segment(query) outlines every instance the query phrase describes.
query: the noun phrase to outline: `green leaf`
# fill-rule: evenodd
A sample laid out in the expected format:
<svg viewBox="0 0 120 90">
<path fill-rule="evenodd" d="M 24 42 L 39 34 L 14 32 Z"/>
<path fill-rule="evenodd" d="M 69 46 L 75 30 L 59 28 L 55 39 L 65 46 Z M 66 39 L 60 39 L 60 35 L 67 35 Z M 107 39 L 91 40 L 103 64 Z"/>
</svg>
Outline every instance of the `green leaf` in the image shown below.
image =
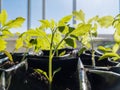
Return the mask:
<svg viewBox="0 0 120 90">
<path fill-rule="evenodd" d="M 13 60 L 12 56 L 8 51 L 4 50 L 2 51 L 9 59 L 9 60 L 13 62 Z"/>
<path fill-rule="evenodd" d="M 3 26 L 4 26 L 8 17 L 6 10 L 2 10 L 0 16 L 0 22 L 2 25 Z"/>
<path fill-rule="evenodd" d="M 7 42 L 5 40 L 1 39 L 0 40 L 0 51 L 2 51 L 6 49 L 6 46 Z"/>
<path fill-rule="evenodd" d="M 81 10 L 79 11 L 73 11 L 73 15 L 75 16 L 76 20 L 80 20 L 81 21 L 84 23 L 85 21 L 85 15 L 83 11 Z"/>
<path fill-rule="evenodd" d="M 39 74 L 43 74 L 49 81 L 49 78 L 46 72 L 40 69 L 35 69 L 33 70 Z"/>
<path fill-rule="evenodd" d="M 117 30 L 114 34 L 114 40 L 116 43 L 120 43 L 120 35 L 119 30 L 117 33 Z"/>
<path fill-rule="evenodd" d="M 72 15 L 69 15 L 64 17 L 60 20 L 59 20 L 58 24 L 59 22 L 59 26 L 63 26 L 65 22 L 66 23 L 67 23 L 72 19 Z"/>
<path fill-rule="evenodd" d="M 82 45 L 89 49 L 90 47 L 91 49 L 91 45 L 90 40 L 91 40 L 89 34 L 90 33 L 88 33 L 84 34 L 81 38 L 82 38 L 81 41 Z"/>
<path fill-rule="evenodd" d="M 94 16 L 96 17 L 93 17 L 88 20 L 88 24 L 92 24 L 91 23 L 96 21 L 100 18 L 98 16 Z"/>
<path fill-rule="evenodd" d="M 23 47 L 23 39 L 22 38 L 18 38 L 16 41 L 15 49 L 17 50 L 22 47 Z"/>
<path fill-rule="evenodd" d="M 71 34 L 77 36 L 81 36 L 89 32 L 91 28 L 91 25 L 89 24 L 82 24 L 79 26 L 73 31 L 72 32 Z"/>
<path fill-rule="evenodd" d="M 113 52 L 116 53 L 119 49 L 119 44 L 117 43 L 115 44 L 114 44 L 113 48 Z"/>
<path fill-rule="evenodd" d="M 59 69 L 54 70 L 53 74 L 53 78 L 55 74 L 61 70 L 61 67 L 57 68 Z"/>
<path fill-rule="evenodd" d="M 74 47 L 74 40 L 70 38 L 67 38 L 66 40 L 65 38 L 65 42 L 70 46 Z"/>
<path fill-rule="evenodd" d="M 52 18 L 50 21 L 50 25 L 51 29 L 54 29 L 55 25 L 56 27 L 56 23 Z"/>
<path fill-rule="evenodd" d="M 82 47 L 84 48 L 81 48 L 78 52 L 78 56 L 79 56 L 88 48 Z"/>
<path fill-rule="evenodd" d="M 118 57 L 112 57 L 112 60 L 115 61 L 119 60 L 120 58 Z"/>
<path fill-rule="evenodd" d="M 108 28 L 110 25 L 111 27 L 114 20 L 115 19 L 111 16 L 105 16 L 101 18 L 98 20 L 98 22 L 101 26 L 102 27 Z"/>
<path fill-rule="evenodd" d="M 31 39 L 30 42 L 30 44 L 35 45 L 37 44 L 37 39 Z"/>
<path fill-rule="evenodd" d="M 72 47 L 76 47 L 76 45 L 73 39 L 72 38 L 68 38 L 66 39 L 65 40 L 65 41 L 67 45 Z"/>
<path fill-rule="evenodd" d="M 41 49 L 50 49 L 50 44 L 46 38 L 37 38 L 37 47 Z"/>
<path fill-rule="evenodd" d="M 41 23 L 43 27 L 48 28 L 50 27 L 50 22 L 47 20 L 39 20 Z"/>
<path fill-rule="evenodd" d="M 25 20 L 24 18 L 20 17 L 16 18 L 15 20 L 11 20 L 4 25 L 9 29 L 12 28 L 16 28 L 21 27 L 23 23 Z"/>
<path fill-rule="evenodd" d="M 111 52 L 113 50 L 110 48 L 106 48 L 102 46 L 98 46 L 98 50 L 100 50 L 104 52 Z"/>
<path fill-rule="evenodd" d="M 114 53 L 106 53 L 102 55 L 99 59 L 100 60 L 102 60 L 109 57 L 115 57 L 120 58 L 120 56 L 118 54 Z"/>
<path fill-rule="evenodd" d="M 36 36 L 42 37 L 46 36 L 46 35 L 45 31 L 44 31 L 40 29 L 37 28 L 34 30 L 35 29 L 31 29 L 24 33 L 32 37 L 33 35 L 33 37 Z"/>
<path fill-rule="evenodd" d="M 62 26 L 58 27 L 59 31 L 63 34 L 65 34 L 69 33 L 69 27 L 67 26 Z"/>
<path fill-rule="evenodd" d="M 3 31 L 2 29 L 2 35 L 5 35 L 6 37 L 13 36 L 13 34 L 8 30 L 4 29 Z"/>
<path fill-rule="evenodd" d="M 115 19 L 120 19 L 120 14 L 119 14 L 117 15 L 116 15 Z"/>
<path fill-rule="evenodd" d="M 70 27 L 69 25 L 69 33 L 71 33 L 76 29 L 74 27 Z"/>
<path fill-rule="evenodd" d="M 58 29 L 62 34 L 63 30 L 64 32 L 65 26 L 59 26 Z"/>
<path fill-rule="evenodd" d="M 60 53 L 59 56 L 61 56 L 65 55 L 66 51 L 64 51 Z"/>
<path fill-rule="evenodd" d="M 114 26 L 116 30 L 116 32 L 120 34 L 120 19 L 118 24 L 117 22 L 115 26 Z"/>
</svg>

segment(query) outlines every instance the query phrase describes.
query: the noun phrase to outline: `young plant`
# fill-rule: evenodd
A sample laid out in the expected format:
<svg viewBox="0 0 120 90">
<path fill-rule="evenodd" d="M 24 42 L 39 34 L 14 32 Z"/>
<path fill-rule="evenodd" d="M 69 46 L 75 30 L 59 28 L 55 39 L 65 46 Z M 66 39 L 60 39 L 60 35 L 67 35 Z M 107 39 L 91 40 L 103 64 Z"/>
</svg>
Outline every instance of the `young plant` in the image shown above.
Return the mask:
<svg viewBox="0 0 120 90">
<path fill-rule="evenodd" d="M 13 35 L 10 30 L 10 29 L 15 28 L 17 28 L 21 26 L 25 19 L 21 17 L 17 17 L 16 19 L 7 21 L 8 17 L 8 15 L 6 11 L 7 10 L 2 10 L 0 14 L 0 25 L 1 23 L 0 32 L 0 44 L 1 42 L 0 47 L 0 52 L 2 52 L 6 54 L 12 62 L 13 60 L 11 54 L 6 50 L 7 44 L 7 43 L 6 39 L 12 37 L 10 36 L 14 36 Z"/>
<path fill-rule="evenodd" d="M 109 58 L 107 57 L 113 58 L 111 59 L 115 61 L 120 59 L 119 51 L 120 49 L 120 14 L 118 14 L 114 19 L 113 23 L 112 24 L 115 29 L 115 31 L 113 36 L 114 40 L 114 44 L 113 44 L 112 48 L 104 47 L 105 46 L 100 46 L 97 48 L 103 52 L 103 54 L 100 58 L 100 60 L 101 60 L 105 58 Z"/>
<path fill-rule="evenodd" d="M 38 52 L 42 50 L 50 50 L 49 53 L 49 62 L 48 73 L 40 69 L 36 69 L 34 70 L 45 75 L 49 82 L 49 90 L 53 89 L 52 88 L 52 84 L 53 78 L 56 72 L 57 72 L 61 69 L 58 69 L 54 71 L 51 70 L 53 70 L 52 68 L 52 64 L 53 58 L 56 52 L 57 54 L 58 50 L 58 49 L 63 48 L 68 46 L 72 47 L 76 47 L 76 45 L 75 38 L 71 37 L 71 34 L 74 30 L 74 28 L 70 27 L 69 24 L 68 24 L 72 17 L 72 15 L 67 15 L 69 16 L 66 16 L 61 19 L 57 22 L 56 23 L 53 19 L 51 20 L 40 20 L 41 25 L 39 25 L 41 26 L 35 29 L 31 29 L 21 34 L 18 39 L 16 45 L 16 50 L 20 48 L 21 47 L 25 47 L 27 49 L 34 48 L 32 49 L 36 52 Z"/>
<path fill-rule="evenodd" d="M 94 55 L 95 51 L 94 42 L 94 37 L 97 37 L 98 32 L 98 28 L 99 26 L 103 27 L 107 27 L 106 28 L 110 26 L 111 26 L 113 19 L 113 17 L 111 16 L 104 16 L 100 18 L 97 16 L 95 16 L 86 21 L 85 15 L 83 11 L 81 10 L 79 11 L 74 11 L 73 14 L 75 16 L 75 20 L 78 21 L 76 25 L 75 26 L 75 30 L 71 33 L 74 35 L 77 37 L 78 37 L 78 41 L 82 44 L 82 48 L 80 47 L 81 48 L 79 54 L 81 54 L 84 50 L 89 49 L 91 49 L 92 53 L 92 66 L 95 67 L 95 60 Z"/>
</svg>

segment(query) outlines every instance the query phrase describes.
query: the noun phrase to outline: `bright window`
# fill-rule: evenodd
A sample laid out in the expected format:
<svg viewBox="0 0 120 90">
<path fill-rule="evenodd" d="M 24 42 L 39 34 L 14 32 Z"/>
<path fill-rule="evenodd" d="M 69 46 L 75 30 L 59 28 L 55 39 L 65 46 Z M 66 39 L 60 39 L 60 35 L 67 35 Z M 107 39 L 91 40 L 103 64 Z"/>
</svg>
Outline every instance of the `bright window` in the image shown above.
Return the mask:
<svg viewBox="0 0 120 90">
<path fill-rule="evenodd" d="M 2 2 L 2 9 L 6 9 L 6 10 L 8 14 L 8 19 L 10 20 L 11 19 L 15 19 L 15 18 L 20 16 L 25 18 L 26 20 L 22 26 L 22 27 L 15 29 L 10 30 L 13 32 L 22 32 L 28 29 L 27 28 L 26 25 L 27 27 L 27 0 L 18 0 L 20 1 L 16 0 L 1 0 Z"/>
<path fill-rule="evenodd" d="M 93 16 L 97 15 L 101 16 L 108 15 L 112 15 L 114 16 L 118 14 L 120 10 L 119 9 L 119 0 L 76 0 L 76 9 L 78 10 L 82 9 L 85 13 L 87 18 L 85 19 L 87 19 Z M 73 0 L 45 0 L 45 19 L 55 19 L 55 21 L 57 21 L 63 17 L 63 16 L 71 14 L 73 9 Z M 22 32 L 26 30 L 27 30 L 27 6 L 28 0 L 5 0 L 1 0 L 2 2 L 2 9 L 6 9 L 8 13 L 9 17 L 9 19 L 13 19 L 19 16 L 21 16 L 25 18 L 26 20 L 22 27 L 19 29 L 13 29 L 12 32 L 18 32 L 16 31 Z M 30 19 L 30 28 L 34 28 L 40 25 L 39 20 L 43 19 L 42 18 L 42 4 L 43 0 L 30 0 L 28 1 L 31 1 L 31 5 L 30 12 L 31 12 Z M 114 32 L 113 28 L 109 28 L 109 30 L 99 29 L 99 34 L 112 34 Z M 72 19 L 70 23 L 72 26 L 73 22 Z"/>
<path fill-rule="evenodd" d="M 119 0 L 77 0 L 77 10 L 80 10 L 81 9 L 85 12 L 87 19 L 96 15 L 102 16 L 109 15 L 116 16 L 119 12 Z M 108 30 L 104 29 L 99 29 L 99 34 L 112 34 L 114 32 L 113 28 L 109 28 Z"/>
<path fill-rule="evenodd" d="M 39 26 L 40 24 L 39 20 L 43 19 L 42 18 L 42 0 L 31 0 L 31 28 L 34 28 Z"/>
</svg>

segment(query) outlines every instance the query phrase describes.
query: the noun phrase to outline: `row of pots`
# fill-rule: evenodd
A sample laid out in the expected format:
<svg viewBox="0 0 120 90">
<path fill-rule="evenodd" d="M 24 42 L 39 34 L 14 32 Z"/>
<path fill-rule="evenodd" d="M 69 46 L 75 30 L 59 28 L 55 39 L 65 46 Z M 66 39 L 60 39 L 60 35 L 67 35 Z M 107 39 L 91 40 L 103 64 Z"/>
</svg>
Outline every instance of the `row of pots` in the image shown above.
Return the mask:
<svg viewBox="0 0 120 90">
<path fill-rule="evenodd" d="M 60 57 L 54 57 L 53 60 L 53 70 L 55 70 L 59 68 L 61 68 L 61 70 L 55 74 L 54 78 L 53 79 L 52 90 L 119 90 L 120 88 L 120 70 L 119 63 L 115 62 L 111 62 L 109 59 L 105 59 L 100 61 L 98 60 L 101 55 L 102 54 L 97 53 L 96 51 L 95 56 L 96 67 L 92 67 L 91 59 L 91 55 L 90 51 L 87 51 L 87 52 L 80 55 L 81 56 L 73 55 L 72 53 L 74 49 L 61 49 L 63 50 L 59 50 L 59 53 L 65 50 L 67 52 L 68 56 Z M 16 63 L 6 68 L 1 65 L 9 61 L 7 58 L 2 64 L 1 62 L 0 75 L 1 73 L 0 84 L 0 90 L 48 90 L 48 81 L 45 76 L 34 71 L 34 69 L 41 69 L 45 71 L 46 72 L 48 72 L 48 60 L 47 53 L 50 51 L 43 51 L 45 54 L 45 56 L 27 55 L 24 61 L 21 61 L 22 57 L 23 57 L 23 53 L 14 53 L 13 55 L 13 59 L 14 59 Z M 2 59 L 3 58 L 2 56 L 4 55 L 1 55 Z"/>
</svg>

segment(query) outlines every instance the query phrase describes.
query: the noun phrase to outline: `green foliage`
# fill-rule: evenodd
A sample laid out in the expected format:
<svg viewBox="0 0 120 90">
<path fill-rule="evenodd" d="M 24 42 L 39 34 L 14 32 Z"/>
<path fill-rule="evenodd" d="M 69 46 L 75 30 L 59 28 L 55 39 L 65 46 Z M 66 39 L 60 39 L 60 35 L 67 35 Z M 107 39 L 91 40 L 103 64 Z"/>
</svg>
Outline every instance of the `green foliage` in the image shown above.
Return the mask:
<svg viewBox="0 0 120 90">
<path fill-rule="evenodd" d="M 99 24 L 103 27 L 106 27 L 107 28 L 112 25 L 112 24 L 114 20 L 115 19 L 111 16 L 103 16 L 105 17 L 100 17 L 102 18 L 98 19 Z"/>
<path fill-rule="evenodd" d="M 76 17 L 76 20 L 78 20 L 82 22 L 83 24 L 85 21 L 85 15 L 83 11 L 81 10 L 79 11 L 73 11 L 73 15 L 77 16 Z"/>
<path fill-rule="evenodd" d="M 52 80 L 54 75 L 59 71 L 60 71 L 60 68 L 56 69 L 58 70 L 52 71 L 52 61 L 54 54 L 55 56 L 55 51 L 57 54 L 58 49 L 64 48 L 69 46 L 70 47 L 74 47 L 75 49 L 76 45 L 75 39 L 72 34 L 72 33 L 75 29 L 69 26 L 69 24 L 68 24 L 72 18 L 72 15 L 67 15 L 69 16 L 66 16 L 62 18 L 57 22 L 56 23 L 53 19 L 51 20 L 39 20 L 40 22 L 40 26 L 35 29 L 31 29 L 19 35 L 19 37 L 16 42 L 16 45 L 15 50 L 17 50 L 22 47 L 26 47 L 24 48 L 29 49 L 31 48 L 35 51 L 33 52 L 38 52 L 45 49 L 48 50 L 50 50 L 49 55 L 49 71 L 47 76 L 47 73 L 40 69 L 35 69 L 36 72 L 41 73 L 46 76 L 46 77 L 49 81 L 49 84 L 52 84 Z M 46 32 L 49 30 L 50 33 Z M 59 55 L 65 54 L 63 53 Z"/>
<path fill-rule="evenodd" d="M 67 15 L 69 16 L 66 16 L 61 19 L 57 22 L 56 23 L 53 19 L 51 20 L 39 20 L 41 24 L 38 28 L 34 29 L 31 29 L 21 34 L 16 42 L 16 50 L 17 50 L 22 47 L 29 48 L 34 48 L 34 51 L 39 52 L 39 50 L 44 49 L 51 50 L 49 49 L 52 48 L 54 50 L 55 48 L 58 49 L 63 48 L 67 46 L 74 47 L 76 47 L 75 40 L 74 38 L 70 36 L 71 34 L 74 30 L 74 28 L 71 28 L 68 24 L 69 20 L 70 21 L 72 17 L 72 15 Z M 31 41 L 30 43 L 31 39 L 35 39 L 36 41 L 36 43 L 31 43 Z M 51 32 L 49 33 L 45 32 L 48 30 Z M 70 44 L 68 41 L 68 40 L 73 43 Z M 52 47 L 49 46 L 51 46 L 51 45 L 52 42 Z"/>
<path fill-rule="evenodd" d="M 82 39 L 80 41 L 83 45 L 84 46 L 89 49 L 89 47 L 90 49 L 92 45 L 93 47 L 92 43 L 93 45 L 93 39 L 92 38 L 97 36 L 97 30 L 99 26 L 106 28 L 107 28 L 112 25 L 112 23 L 114 19 L 112 16 L 102 16 L 104 17 L 95 16 L 87 20 L 85 20 L 85 13 L 81 10 L 79 11 L 74 11 L 73 14 L 75 16 L 75 20 L 79 22 L 77 23 L 79 24 L 75 25 L 75 30 L 71 33 L 74 35 Z"/>
<path fill-rule="evenodd" d="M 9 60 L 13 62 L 13 60 L 12 56 L 8 51 L 4 50 L 2 52 L 6 54 L 8 56 Z"/>
<path fill-rule="evenodd" d="M 10 30 L 10 29 L 15 28 L 16 28 L 20 27 L 25 20 L 25 19 L 21 17 L 15 18 L 17 19 L 7 21 L 8 17 L 8 15 L 6 11 L 7 10 L 2 10 L 0 14 L 0 25 L 1 23 L 0 32 L 0 43 L 1 41 L 0 48 L 0 52 L 2 52 L 6 54 L 12 62 L 13 60 L 11 55 L 7 50 L 6 52 L 7 43 L 6 38 L 8 38 L 12 36 L 13 36 L 13 35 Z"/>
<path fill-rule="evenodd" d="M 119 60 L 120 58 L 120 56 L 118 52 L 120 49 L 120 14 L 119 14 L 113 19 L 115 20 L 111 20 L 114 18 L 110 17 L 106 17 L 108 18 L 112 18 L 110 19 L 112 23 L 108 23 L 111 24 L 112 24 L 115 29 L 114 36 L 113 34 L 114 42 L 115 42 L 112 47 L 113 48 L 109 48 L 109 49 L 105 47 L 99 48 L 100 50 L 104 51 L 102 57 L 101 55 L 100 60 L 104 59 L 105 58 L 111 58 L 116 61 L 117 60 Z"/>
<path fill-rule="evenodd" d="M 94 52 L 94 41 L 93 37 L 97 37 L 98 32 L 97 30 L 99 26 L 106 28 L 110 27 L 113 23 L 114 18 L 111 16 L 102 16 L 104 17 L 95 16 L 87 20 L 85 18 L 85 13 L 81 10 L 79 11 L 74 11 L 73 14 L 77 23 L 75 26 L 75 30 L 72 32 L 73 36 L 75 36 L 81 39 L 76 39 L 79 40 L 82 45 L 81 50 L 80 48 L 79 54 L 81 54 L 84 50 L 88 49 L 92 49 L 92 56 L 91 60 L 92 58 L 92 63 L 93 67 L 95 67 Z M 102 47 L 102 50 L 106 51 L 106 49 Z"/>
<path fill-rule="evenodd" d="M 120 59 L 120 56 L 118 54 L 114 53 L 110 52 L 112 53 L 106 53 L 99 58 L 99 60 L 102 60 L 106 58 L 110 57 L 118 59 Z"/>
<path fill-rule="evenodd" d="M 107 52 L 111 52 L 113 50 L 111 48 L 102 46 L 98 46 L 98 50 L 102 51 L 103 53 Z"/>
</svg>

